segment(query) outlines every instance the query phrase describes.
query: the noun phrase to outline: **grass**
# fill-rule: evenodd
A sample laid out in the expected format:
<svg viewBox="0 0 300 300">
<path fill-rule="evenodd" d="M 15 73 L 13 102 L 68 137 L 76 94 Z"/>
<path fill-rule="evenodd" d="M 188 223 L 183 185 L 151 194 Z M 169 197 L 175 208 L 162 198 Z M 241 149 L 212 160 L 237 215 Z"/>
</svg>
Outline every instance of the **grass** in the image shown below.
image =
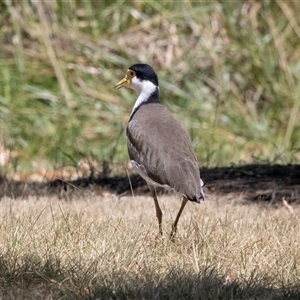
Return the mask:
<svg viewBox="0 0 300 300">
<path fill-rule="evenodd" d="M 33 2 L 7 0 L 1 3 L 0 23 L 1 41 L 0 66 L 0 135 L 2 152 L 6 149 L 10 154 L 1 171 L 9 173 L 30 171 L 41 168 L 45 170 L 77 165 L 84 158 L 109 161 L 112 166 L 127 160 L 124 129 L 136 96 L 128 90 L 116 91 L 113 86 L 124 74 L 128 66 L 139 61 L 153 65 L 159 75 L 162 101 L 188 129 L 192 137 L 196 153 L 201 165 L 210 166 L 257 162 L 298 163 L 300 146 L 299 97 L 300 25 L 297 13 L 300 9 L 298 1 L 287 3 L 281 1 L 241 2 L 231 1 L 175 2 L 153 1 L 136 2 L 113 1 L 63 1 Z"/>
<path fill-rule="evenodd" d="M 115 91 L 114 87 L 130 65 L 139 61 L 151 64 L 159 75 L 162 101 L 186 127 L 191 135 L 200 165 L 212 166 L 255 162 L 300 163 L 299 78 L 300 46 L 299 1 L 266 1 L 142 1 L 16 1 L 4 0 L 0 5 L 0 174 L 17 174 L 35 171 L 43 177 L 48 170 L 64 167 L 77 169 L 88 160 L 93 167 L 95 161 L 103 161 L 103 169 L 110 170 L 128 161 L 124 135 L 124 129 L 136 96 L 128 90 Z M 87 195 L 66 202 L 55 198 L 2 199 L 0 209 L 0 297 L 4 299 L 294 299 L 300 299 L 299 272 L 299 207 L 293 207 L 292 212 L 284 207 L 273 207 L 243 203 L 242 197 L 209 195 L 203 205 L 188 204 L 180 221 L 176 243 L 171 243 L 168 238 L 156 239 L 158 230 L 152 200 L 146 197 L 123 197 Z M 162 197 L 165 230 L 168 234 L 180 203 L 173 197 Z"/>
<path fill-rule="evenodd" d="M 294 207 L 294 215 L 283 206 L 277 209 L 255 204 L 245 204 L 237 197 L 208 195 L 207 200 L 203 205 L 189 203 L 180 221 L 178 235 L 174 244 L 167 238 L 157 239 L 158 228 L 152 199 L 148 197 L 126 197 L 117 199 L 112 195 L 92 197 L 88 195 L 70 202 L 49 198 L 19 200 L 3 199 L 0 210 L 0 245 L 1 249 L 0 266 L 1 287 L 0 294 L 3 299 L 299 299 L 300 293 L 299 278 L 300 274 L 299 265 L 300 254 L 299 249 L 299 207 Z M 179 199 L 174 196 L 160 197 L 164 214 L 164 228 L 167 234 L 171 227 L 171 223 L 180 205 Z"/>
</svg>

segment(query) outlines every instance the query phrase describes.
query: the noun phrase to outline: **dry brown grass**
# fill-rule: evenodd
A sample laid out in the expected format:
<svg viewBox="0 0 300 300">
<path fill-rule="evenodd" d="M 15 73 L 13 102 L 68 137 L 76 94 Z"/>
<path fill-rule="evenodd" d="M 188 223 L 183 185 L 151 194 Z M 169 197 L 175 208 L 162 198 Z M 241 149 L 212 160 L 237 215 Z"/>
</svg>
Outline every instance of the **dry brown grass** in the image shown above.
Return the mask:
<svg viewBox="0 0 300 300">
<path fill-rule="evenodd" d="M 112 195 L 107 197 L 89 196 L 71 201 L 60 201 L 54 198 L 15 200 L 7 198 L 2 201 L 0 211 L 1 217 L 0 230 L 1 252 L 0 263 L 1 281 L 0 294 L 3 299 L 254 299 L 298 299 L 300 288 L 299 284 L 300 236 L 299 207 L 293 207 L 293 213 L 284 206 L 275 209 L 266 206 L 254 204 L 243 204 L 242 197 L 208 195 L 204 205 L 188 204 L 180 221 L 178 235 L 175 243 L 170 242 L 168 238 L 157 239 L 158 228 L 152 199 L 148 197 L 125 197 L 118 199 Z M 164 213 L 164 227 L 168 232 L 181 202 L 174 196 L 161 196 L 160 200 Z"/>
</svg>

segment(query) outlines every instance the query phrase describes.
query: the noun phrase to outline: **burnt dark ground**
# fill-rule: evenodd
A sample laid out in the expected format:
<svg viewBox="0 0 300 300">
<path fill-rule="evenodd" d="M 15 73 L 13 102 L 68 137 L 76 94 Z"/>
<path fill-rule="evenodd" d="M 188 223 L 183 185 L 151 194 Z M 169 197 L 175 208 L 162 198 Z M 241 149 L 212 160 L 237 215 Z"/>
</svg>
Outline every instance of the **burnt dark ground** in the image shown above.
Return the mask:
<svg viewBox="0 0 300 300">
<path fill-rule="evenodd" d="M 230 193 L 241 195 L 245 199 L 251 201 L 261 201 L 273 203 L 281 202 L 283 198 L 289 203 L 300 203 L 300 165 L 270 165 L 252 164 L 250 165 L 209 168 L 201 167 L 201 176 L 205 183 L 205 193 L 227 194 Z M 57 196 L 61 198 L 69 198 L 76 195 L 85 195 L 86 192 L 98 193 L 109 192 L 119 195 L 130 195 L 133 191 L 135 195 L 149 194 L 148 188 L 144 180 L 138 174 L 126 175 L 119 175 L 113 176 L 102 172 L 98 173 L 91 171 L 90 175 L 76 180 L 66 181 L 58 179 L 42 182 L 25 182 L 9 180 L 4 176 L 0 177 L 0 199 L 5 196 L 15 198 L 25 198 L 31 196 L 41 197 L 42 196 Z M 163 189 L 158 192 L 163 193 Z"/>
</svg>

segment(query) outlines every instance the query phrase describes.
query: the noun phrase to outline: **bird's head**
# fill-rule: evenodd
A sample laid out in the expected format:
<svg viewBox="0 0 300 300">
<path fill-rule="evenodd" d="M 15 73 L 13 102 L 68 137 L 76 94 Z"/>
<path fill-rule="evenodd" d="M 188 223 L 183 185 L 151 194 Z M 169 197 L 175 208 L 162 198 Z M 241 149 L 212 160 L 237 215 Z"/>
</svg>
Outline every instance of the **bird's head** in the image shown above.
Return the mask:
<svg viewBox="0 0 300 300">
<path fill-rule="evenodd" d="M 134 64 L 128 69 L 125 77 L 119 82 L 115 85 L 115 89 L 119 89 L 123 87 L 127 87 L 130 88 L 134 90 L 139 94 L 144 90 L 148 89 L 149 85 L 150 86 L 158 88 L 158 79 L 156 74 L 152 67 L 146 64 Z"/>
</svg>

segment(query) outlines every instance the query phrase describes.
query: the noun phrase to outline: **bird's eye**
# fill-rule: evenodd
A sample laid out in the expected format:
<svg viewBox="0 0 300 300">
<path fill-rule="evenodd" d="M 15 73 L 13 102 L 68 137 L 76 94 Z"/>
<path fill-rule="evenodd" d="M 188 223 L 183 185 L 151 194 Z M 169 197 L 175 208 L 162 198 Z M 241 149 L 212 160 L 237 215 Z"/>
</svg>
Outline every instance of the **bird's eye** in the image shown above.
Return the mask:
<svg viewBox="0 0 300 300">
<path fill-rule="evenodd" d="M 134 72 L 132 71 L 131 70 L 130 74 L 133 78 L 134 75 Z"/>
</svg>

